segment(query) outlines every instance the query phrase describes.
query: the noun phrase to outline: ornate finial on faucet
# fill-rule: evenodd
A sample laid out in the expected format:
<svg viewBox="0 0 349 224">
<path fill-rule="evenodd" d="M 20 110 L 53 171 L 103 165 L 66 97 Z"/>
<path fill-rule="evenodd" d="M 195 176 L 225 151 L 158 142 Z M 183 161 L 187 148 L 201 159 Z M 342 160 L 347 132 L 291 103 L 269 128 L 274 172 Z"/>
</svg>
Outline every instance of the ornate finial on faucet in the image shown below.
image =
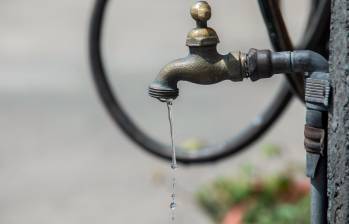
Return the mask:
<svg viewBox="0 0 349 224">
<path fill-rule="evenodd" d="M 211 8 L 207 2 L 201 1 L 191 7 L 191 10 L 190 10 L 192 18 L 196 20 L 196 21 L 201 24 L 198 24 L 199 27 L 205 27 L 208 25 L 206 24 L 202 24 L 205 23 L 211 18 Z"/>
<path fill-rule="evenodd" d="M 192 18 L 196 20 L 197 26 L 196 28 L 195 28 L 188 34 L 187 39 L 186 45 L 190 47 L 194 47 L 207 46 L 216 45 L 220 42 L 218 36 L 215 31 L 211 28 L 207 27 L 207 22 L 211 17 L 211 8 L 209 4 L 205 1 L 200 1 L 193 5 L 190 11 L 191 13 Z"/>
</svg>

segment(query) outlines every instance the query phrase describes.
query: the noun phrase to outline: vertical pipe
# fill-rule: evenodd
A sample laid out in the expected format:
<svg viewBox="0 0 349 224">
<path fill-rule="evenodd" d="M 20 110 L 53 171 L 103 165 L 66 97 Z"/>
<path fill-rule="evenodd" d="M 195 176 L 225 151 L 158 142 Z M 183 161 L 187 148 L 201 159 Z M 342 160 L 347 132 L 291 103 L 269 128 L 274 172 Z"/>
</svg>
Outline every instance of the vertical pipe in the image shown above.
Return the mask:
<svg viewBox="0 0 349 224">
<path fill-rule="evenodd" d="M 310 177 L 311 183 L 311 224 L 327 224 L 327 175 L 327 154 L 325 149 L 322 154 L 323 155 L 307 152 L 307 168 L 309 169 L 306 174 Z M 327 125 L 327 112 L 316 110 L 308 109 L 306 115 L 306 123 L 308 126 L 320 129 L 326 129 Z"/>
<path fill-rule="evenodd" d="M 327 224 L 327 171 L 326 173 L 327 165 L 327 156 L 325 156 L 320 158 L 318 165 L 316 174 L 314 178 L 311 178 L 311 223 L 314 224 Z"/>
</svg>

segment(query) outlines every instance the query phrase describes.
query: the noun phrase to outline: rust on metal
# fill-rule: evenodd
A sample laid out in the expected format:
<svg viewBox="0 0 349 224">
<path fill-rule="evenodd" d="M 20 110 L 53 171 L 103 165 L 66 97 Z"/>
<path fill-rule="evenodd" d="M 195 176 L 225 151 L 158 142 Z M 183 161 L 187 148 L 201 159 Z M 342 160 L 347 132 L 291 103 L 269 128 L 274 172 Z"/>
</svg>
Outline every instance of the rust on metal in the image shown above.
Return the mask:
<svg viewBox="0 0 349 224">
<path fill-rule="evenodd" d="M 323 155 L 325 146 L 324 144 L 325 140 L 325 131 L 324 129 L 312 127 L 308 125 L 305 125 L 304 132 L 305 139 L 304 142 L 305 148 L 307 152 L 312 153 Z"/>
</svg>

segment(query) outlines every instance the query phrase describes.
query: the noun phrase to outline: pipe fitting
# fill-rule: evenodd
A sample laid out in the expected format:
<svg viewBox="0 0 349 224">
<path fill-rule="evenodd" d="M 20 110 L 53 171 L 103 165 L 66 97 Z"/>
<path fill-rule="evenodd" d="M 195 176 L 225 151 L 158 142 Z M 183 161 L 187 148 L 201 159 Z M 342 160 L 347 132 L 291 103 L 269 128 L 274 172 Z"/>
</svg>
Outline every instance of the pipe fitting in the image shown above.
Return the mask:
<svg viewBox="0 0 349 224">
<path fill-rule="evenodd" d="M 328 72 L 328 63 L 326 59 L 321 55 L 315 52 L 307 50 L 290 51 L 280 52 L 272 52 L 269 50 L 261 50 L 251 49 L 247 55 L 247 59 L 248 75 L 252 81 L 256 81 L 263 78 L 269 78 L 275 74 L 286 73 L 295 73 L 306 72 L 310 73 L 315 72 Z"/>
</svg>

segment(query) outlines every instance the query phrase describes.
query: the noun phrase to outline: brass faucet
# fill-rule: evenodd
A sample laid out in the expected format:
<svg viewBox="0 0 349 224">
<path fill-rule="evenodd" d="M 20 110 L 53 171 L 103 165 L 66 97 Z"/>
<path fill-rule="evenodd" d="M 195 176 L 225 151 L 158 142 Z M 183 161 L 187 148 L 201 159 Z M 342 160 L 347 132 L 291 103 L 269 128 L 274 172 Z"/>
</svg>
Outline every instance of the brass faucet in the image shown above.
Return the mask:
<svg viewBox="0 0 349 224">
<path fill-rule="evenodd" d="M 178 96 L 177 82 L 182 81 L 188 81 L 194 83 L 205 85 L 218 83 L 224 80 L 241 81 L 245 78 L 255 81 L 264 78 L 269 78 L 275 74 L 288 73 L 297 75 L 297 72 L 328 72 L 328 61 L 318 53 L 307 50 L 276 52 L 272 52 L 269 50 L 260 50 L 252 49 L 246 54 L 240 52 L 223 55 L 219 54 L 216 47 L 219 42 L 218 34 L 211 28 L 207 27 L 207 22 L 211 16 L 211 9 L 207 2 L 201 0 L 191 8 L 191 15 L 196 21 L 197 27 L 191 30 L 187 36 L 186 44 L 189 48 L 189 55 L 184 58 L 176 60 L 168 64 L 162 69 L 157 77 L 149 87 L 149 95 L 163 101 L 174 99 Z"/>
<path fill-rule="evenodd" d="M 197 27 L 191 30 L 187 36 L 186 44 L 189 48 L 189 55 L 184 58 L 175 60 L 164 67 L 149 88 L 149 92 L 150 96 L 157 98 L 161 100 L 174 99 L 178 96 L 178 92 L 177 83 L 180 81 L 188 81 L 193 83 L 205 85 L 217 83 L 224 80 L 241 81 L 246 75 L 246 55 L 240 52 L 223 55 L 219 54 L 216 47 L 219 42 L 218 36 L 214 29 L 207 27 L 207 22 L 211 16 L 211 8 L 207 2 L 203 1 L 199 1 L 190 10 L 192 18 L 196 20 Z"/>
</svg>

